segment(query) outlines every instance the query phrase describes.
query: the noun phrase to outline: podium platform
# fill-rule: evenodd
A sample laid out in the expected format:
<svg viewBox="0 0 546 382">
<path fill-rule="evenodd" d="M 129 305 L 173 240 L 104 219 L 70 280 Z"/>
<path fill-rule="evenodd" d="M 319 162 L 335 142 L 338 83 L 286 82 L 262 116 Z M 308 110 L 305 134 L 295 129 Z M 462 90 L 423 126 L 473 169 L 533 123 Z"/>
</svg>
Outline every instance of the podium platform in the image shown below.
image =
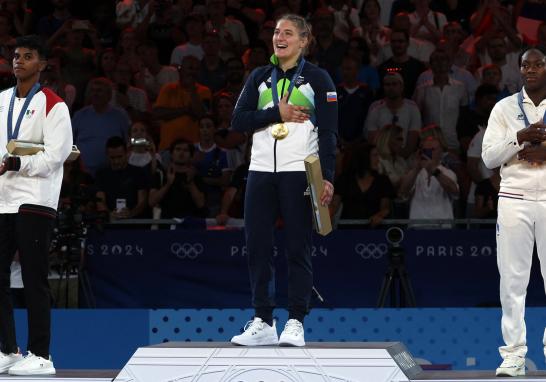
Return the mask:
<svg viewBox="0 0 546 382">
<path fill-rule="evenodd" d="M 139 348 L 117 377 L 114 382 L 174 381 L 181 382 L 254 382 L 258 381 L 277 382 L 334 382 L 349 381 L 398 382 L 409 381 L 423 371 L 402 343 L 398 342 L 378 343 L 309 343 L 303 348 L 270 346 L 264 347 L 241 347 L 226 343 L 215 343 L 171 342 L 154 346 Z"/>
<path fill-rule="evenodd" d="M 8 382 L 6 381 L 15 382 L 110 382 L 118 375 L 119 371 L 103 370 L 58 370 L 56 376 L 30 376 L 26 377 L 18 376 L 11 376 L 7 374 L 0 374 L 0 382 Z"/>
</svg>

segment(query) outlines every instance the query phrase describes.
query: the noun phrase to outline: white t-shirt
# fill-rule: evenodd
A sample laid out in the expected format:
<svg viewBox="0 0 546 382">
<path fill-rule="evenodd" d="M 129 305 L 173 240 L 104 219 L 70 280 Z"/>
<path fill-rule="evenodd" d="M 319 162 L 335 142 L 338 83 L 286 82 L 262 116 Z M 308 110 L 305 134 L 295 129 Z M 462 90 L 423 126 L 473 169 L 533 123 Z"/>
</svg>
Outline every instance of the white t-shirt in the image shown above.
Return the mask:
<svg viewBox="0 0 546 382">
<path fill-rule="evenodd" d="M 468 105 L 468 98 L 465 85 L 461 82 L 450 78 L 448 84 L 442 88 L 435 86 L 432 80 L 425 82 L 416 88 L 414 98 L 422 113 L 423 121 L 425 125 L 433 123 L 438 125 L 441 129 L 449 149 L 459 149 L 459 144 L 456 127 L 459 115 L 459 107 Z"/>
<path fill-rule="evenodd" d="M 409 219 L 453 219 L 453 213 L 452 198 L 443 188 L 436 177 L 430 175 L 430 180 L 426 169 L 422 169 L 417 176 L 414 184 L 412 197 L 410 203 L 410 208 Z M 457 182 L 457 177 L 453 171 L 443 166 L 437 167 L 443 174 L 447 176 L 455 182 Z M 415 227 L 424 227 L 428 225 L 415 224 Z M 448 227 L 451 225 L 442 225 L 442 227 Z"/>
<path fill-rule="evenodd" d="M 371 105 L 368 112 L 365 124 L 365 130 L 368 134 L 377 131 L 386 125 L 392 124 L 394 122 L 404 130 L 403 136 L 405 145 L 407 140 L 407 136 L 410 131 L 420 131 L 422 126 L 421 119 L 421 114 L 417 105 L 413 100 L 405 99 L 401 108 L 394 113 L 388 108 L 384 99 L 373 102 Z"/>
<path fill-rule="evenodd" d="M 204 58 L 204 51 L 201 45 L 195 45 L 188 42 L 179 46 L 175 47 L 171 55 L 170 64 L 173 65 L 180 65 L 182 62 L 184 57 L 191 55 L 195 57 L 200 61 Z"/>
</svg>

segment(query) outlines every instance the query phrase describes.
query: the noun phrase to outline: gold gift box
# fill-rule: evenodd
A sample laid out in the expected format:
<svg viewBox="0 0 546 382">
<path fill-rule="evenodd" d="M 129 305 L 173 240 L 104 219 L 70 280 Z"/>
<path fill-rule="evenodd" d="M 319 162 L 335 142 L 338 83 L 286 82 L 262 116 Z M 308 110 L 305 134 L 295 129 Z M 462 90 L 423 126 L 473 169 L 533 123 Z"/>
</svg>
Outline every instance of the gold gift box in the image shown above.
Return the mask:
<svg viewBox="0 0 546 382">
<path fill-rule="evenodd" d="M 329 210 L 327 206 L 322 206 L 320 202 L 320 197 L 322 194 L 324 186 L 320 161 L 317 155 L 309 155 L 304 161 L 313 211 L 313 218 L 315 229 L 318 234 L 325 236 L 332 231 L 332 227 Z"/>
<path fill-rule="evenodd" d="M 44 144 L 27 141 L 17 140 L 10 140 L 6 146 L 8 153 L 12 155 L 22 156 L 27 155 L 32 155 L 44 150 Z M 74 161 L 80 156 L 80 152 L 76 146 L 77 145 L 73 145 L 71 151 L 70 155 L 68 156 L 67 161 Z"/>
</svg>

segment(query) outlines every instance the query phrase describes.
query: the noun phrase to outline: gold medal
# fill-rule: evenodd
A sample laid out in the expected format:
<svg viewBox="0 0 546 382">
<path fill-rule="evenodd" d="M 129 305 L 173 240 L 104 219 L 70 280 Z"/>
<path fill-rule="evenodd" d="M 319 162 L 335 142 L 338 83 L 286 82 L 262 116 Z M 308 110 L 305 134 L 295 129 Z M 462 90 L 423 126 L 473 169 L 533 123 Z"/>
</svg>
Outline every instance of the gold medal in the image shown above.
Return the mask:
<svg viewBox="0 0 546 382">
<path fill-rule="evenodd" d="M 271 133 L 272 135 L 275 139 L 280 140 L 284 139 L 288 134 L 289 132 L 288 128 L 286 127 L 284 123 L 279 123 L 281 124 L 276 124 L 272 126 Z"/>
</svg>

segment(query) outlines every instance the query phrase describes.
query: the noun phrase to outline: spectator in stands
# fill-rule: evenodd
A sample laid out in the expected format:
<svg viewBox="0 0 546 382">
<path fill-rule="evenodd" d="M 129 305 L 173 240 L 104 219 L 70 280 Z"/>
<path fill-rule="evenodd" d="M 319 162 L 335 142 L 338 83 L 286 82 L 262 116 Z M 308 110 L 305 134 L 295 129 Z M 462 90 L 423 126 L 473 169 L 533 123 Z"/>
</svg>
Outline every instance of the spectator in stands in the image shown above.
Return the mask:
<svg viewBox="0 0 546 382">
<path fill-rule="evenodd" d="M 111 103 L 113 105 L 118 106 L 126 110 L 129 114 L 135 118 L 149 111 L 149 102 L 145 91 L 132 85 L 134 76 L 137 74 L 131 70 L 131 66 L 127 63 L 121 60 L 117 63 L 114 75 L 114 79 L 115 79 Z"/>
<path fill-rule="evenodd" d="M 247 35 L 250 37 L 251 41 L 255 35 L 257 37 L 260 26 L 266 21 L 266 14 L 264 10 L 267 6 L 269 2 L 252 1 L 254 2 L 238 0 L 229 0 L 227 3 L 227 9 L 226 13 L 241 21 L 244 24 Z"/>
<path fill-rule="evenodd" d="M 247 139 L 245 134 L 231 129 L 231 118 L 235 104 L 233 97 L 227 93 L 218 93 L 214 96 L 213 103 L 213 113 L 216 125 L 215 143 L 221 148 L 226 151 L 227 156 L 228 168 L 233 171 L 245 161 L 244 157 L 247 145 Z"/>
<path fill-rule="evenodd" d="M 123 29 L 119 37 L 118 46 L 117 48 L 118 52 L 118 62 L 123 62 L 129 65 L 132 71 L 136 73 L 142 70 L 143 66 L 142 58 L 139 54 L 137 50 L 140 43 L 140 39 L 138 34 L 136 30 L 130 27 Z"/>
<path fill-rule="evenodd" d="M 179 138 L 183 138 L 188 141 L 193 142 L 197 142 L 199 129 L 198 124 L 198 119 L 204 115 L 211 102 L 211 96 L 210 89 L 196 82 L 200 67 L 200 63 L 198 59 L 193 56 L 186 56 L 179 67 L 179 82 L 167 84 L 161 88 L 160 93 L 152 110 L 154 119 L 161 121 L 160 132 L 160 140 L 159 149 L 162 150 L 168 148 L 172 142 Z"/>
<path fill-rule="evenodd" d="M 338 133 L 344 145 L 360 141 L 363 137 L 363 132 L 364 124 L 368 110 L 373 98 L 372 92 L 366 84 L 358 81 L 357 76 L 358 75 L 359 63 L 353 56 L 346 55 L 343 59 L 341 67 L 341 77 L 343 82 L 336 87 L 338 98 L 338 123 L 339 129 Z"/>
<path fill-rule="evenodd" d="M 93 4 L 93 9 L 90 20 L 97 30 L 99 42 L 103 48 L 113 48 L 117 40 L 120 31 L 117 29 L 114 8 L 114 4 L 107 2 L 101 2 L 103 3 Z"/>
<path fill-rule="evenodd" d="M 404 97 L 404 81 L 402 77 L 399 73 L 394 72 L 386 74 L 383 80 L 383 88 L 384 98 L 375 102 L 370 106 L 365 124 L 365 128 L 369 142 L 376 142 L 376 137 L 377 133 L 383 126 L 390 125 L 395 125 L 400 126 L 403 130 L 403 148 L 401 153 L 404 158 L 407 158 L 417 150 L 418 145 L 419 131 L 422 127 L 421 118 L 421 114 L 415 102 Z"/>
<path fill-rule="evenodd" d="M 475 203 L 472 212 L 473 212 L 472 216 L 475 218 L 484 219 L 493 219 L 497 218 L 498 202 L 498 195 L 500 188 L 500 182 L 501 180 L 499 172 L 499 167 L 491 171 L 491 176 L 482 180 L 476 185 L 475 192 Z"/>
<path fill-rule="evenodd" d="M 391 124 L 383 127 L 378 131 L 376 142 L 377 142 L 377 149 L 379 157 L 378 164 L 378 173 L 382 174 L 387 176 L 395 190 L 395 195 L 399 194 L 402 176 L 406 174 L 409 169 L 409 163 L 402 155 L 404 140 L 404 131 L 400 126 Z"/>
<path fill-rule="evenodd" d="M 151 6 L 153 2 L 145 0 L 119 0 L 116 5 L 116 22 L 120 30 L 129 27 L 136 28 L 148 17 L 150 12 L 152 12 Z"/>
<path fill-rule="evenodd" d="M 150 174 L 154 175 L 156 171 L 162 171 L 161 158 L 156 150 L 156 145 L 152 136 L 148 122 L 141 120 L 133 123 L 130 129 L 130 132 L 128 144 L 128 162 L 131 166 L 146 168 Z"/>
<path fill-rule="evenodd" d="M 478 86 L 478 82 L 474 76 L 474 75 L 464 68 L 462 68 L 453 64 L 453 59 L 450 53 L 450 50 L 447 45 L 447 40 L 441 39 L 437 46 L 438 46 L 438 50 L 442 50 L 446 52 L 449 59 L 449 76 L 453 79 L 462 82 L 465 88 L 467 95 L 467 99 L 471 102 L 474 98 L 475 91 Z M 417 82 L 417 86 L 421 85 L 426 82 L 433 80 L 433 74 L 432 69 L 428 69 L 419 75 Z"/>
<path fill-rule="evenodd" d="M 446 16 L 442 13 L 433 11 L 429 7 L 431 0 L 414 0 L 415 7 L 415 11 L 409 15 L 412 27 L 411 30 L 411 35 L 420 39 L 429 41 L 433 43 L 437 43 L 441 36 L 441 32 L 447 23 Z"/>
<path fill-rule="evenodd" d="M 482 69 L 481 84 L 491 85 L 496 87 L 498 91 L 498 96 L 497 101 L 498 101 L 512 94 L 510 92 L 505 86 L 502 90 L 501 88 L 502 76 L 502 71 L 497 65 L 493 64 L 486 64 Z"/>
<path fill-rule="evenodd" d="M 209 212 L 209 217 L 214 217 L 219 213 L 221 198 L 224 189 L 229 183 L 232 173 L 231 169 L 228 166 L 226 152 L 217 146 L 214 141 L 216 130 L 215 122 L 210 115 L 206 115 L 199 120 L 199 141 L 196 145 L 196 151 L 194 159 L 194 164 L 198 173 L 206 187 L 205 189 L 207 196 L 207 205 Z"/>
<path fill-rule="evenodd" d="M 219 91 L 221 93 L 226 93 L 231 94 L 234 98 L 238 97 L 242 89 L 244 84 L 244 80 L 245 70 L 243 62 L 240 58 L 233 57 L 227 60 L 226 65 L 226 86 Z"/>
<path fill-rule="evenodd" d="M 167 65 L 162 65 L 159 60 L 157 47 L 153 42 L 149 40 L 139 45 L 137 49 L 138 54 L 142 58 L 143 66 L 141 74 L 142 81 L 148 97 L 148 100 L 155 101 L 160 91 L 161 87 L 169 83 L 179 82 L 179 75 L 177 70 L 173 66 Z"/>
<path fill-rule="evenodd" d="M 478 8 L 472 15 L 470 21 L 471 28 L 474 36 L 479 37 L 476 42 L 475 48 L 480 57 L 481 65 L 491 63 L 487 58 L 487 52 L 485 52 L 491 38 L 495 38 L 500 35 L 508 40 L 504 42 L 511 44 L 507 51 L 518 51 L 521 46 L 521 41 L 517 33 L 511 22 L 512 16 L 508 8 L 502 5 L 499 0 L 480 0 Z"/>
<path fill-rule="evenodd" d="M 168 65 L 170 62 L 171 53 L 176 46 L 180 37 L 174 37 L 178 35 L 182 36 L 182 32 L 178 27 L 177 16 L 175 12 L 175 6 L 172 1 L 155 1 L 155 8 L 154 13 L 146 29 L 145 34 L 146 39 L 152 42 L 157 51 L 158 58 L 161 65 Z"/>
<path fill-rule="evenodd" d="M 333 32 L 335 37 L 343 41 L 347 41 L 352 35 L 354 29 L 361 30 L 360 25 L 360 21 L 357 9 L 352 6 L 351 2 L 340 0 L 331 0 L 325 1 L 328 10 L 334 14 L 334 27 Z"/>
<path fill-rule="evenodd" d="M 114 75 L 116 67 L 118 60 L 118 56 L 116 52 L 113 48 L 106 48 L 98 55 L 97 64 L 97 68 L 96 72 L 98 77 L 105 77 L 114 82 Z"/>
<path fill-rule="evenodd" d="M 245 67 L 245 79 L 256 67 L 264 66 L 268 64 L 270 56 L 271 56 L 268 52 L 268 48 L 262 41 L 258 40 L 252 44 L 245 52 L 242 59 L 244 63 Z"/>
<path fill-rule="evenodd" d="M 181 65 L 185 57 L 192 56 L 196 58 L 200 61 L 202 60 L 205 54 L 202 45 L 204 33 L 204 27 L 202 18 L 196 14 L 191 14 L 184 19 L 184 27 L 187 37 L 187 42 L 184 43 L 174 48 L 171 55 L 170 64 L 173 65 Z"/>
<path fill-rule="evenodd" d="M 48 45 L 55 48 L 56 54 L 60 54 L 63 79 L 76 87 L 78 96 L 76 102 L 78 105 L 82 102 L 86 87 L 96 70 L 95 65 L 96 54 L 100 54 L 101 47 L 97 37 L 97 33 L 94 27 L 88 22 L 81 20 L 68 20 L 50 39 Z M 90 38 L 93 45 L 94 49 L 85 48 L 83 43 L 86 36 Z M 58 39 L 63 36 L 67 38 L 63 45 L 57 45 Z"/>
<path fill-rule="evenodd" d="M 408 13 L 404 12 L 399 12 L 393 19 L 392 30 L 403 31 L 409 36 L 409 42 L 407 50 L 408 55 L 424 63 L 428 63 L 430 55 L 435 49 L 435 45 L 429 41 L 417 39 L 418 38 L 411 37 L 411 24 Z M 392 47 L 392 43 L 387 43 L 380 52 L 379 63 L 382 63 L 393 56 Z"/>
<path fill-rule="evenodd" d="M 5 11 L 0 11 L 0 46 L 4 47 L 1 52 L 5 54 L 8 49 L 7 45 L 13 44 L 14 37 L 13 35 L 13 31 L 12 18 L 11 14 Z"/>
<path fill-rule="evenodd" d="M 339 81 L 336 77 L 337 69 L 340 65 L 343 57 L 347 49 L 347 43 L 334 35 L 335 18 L 333 12 L 327 8 L 320 8 L 315 11 L 312 18 L 313 28 L 313 33 L 315 34 L 316 44 L 311 52 L 311 56 L 318 65 L 326 70 L 335 83 Z"/>
<path fill-rule="evenodd" d="M 446 24 L 443 29 L 442 39 L 446 42 L 444 45 L 450 57 L 452 64 L 460 68 L 467 68 L 471 63 L 472 56 L 464 49 L 462 45 L 466 38 L 467 37 L 460 23 L 456 21 L 451 21 Z"/>
<path fill-rule="evenodd" d="M 414 99 L 421 111 L 424 124 L 429 124 L 433 123 L 439 125 L 447 142 L 448 149 L 458 154 L 460 145 L 457 135 L 457 124 L 460 108 L 468 105 L 468 99 L 466 89 L 462 82 L 452 79 L 449 75 L 450 63 L 448 54 L 444 51 L 440 50 L 436 50 L 430 57 L 430 63 L 433 76 L 432 81 L 428 81 L 417 87 L 415 91 Z"/>
<path fill-rule="evenodd" d="M 204 57 L 201 62 L 201 67 L 198 78 L 198 82 L 209 88 L 213 94 L 226 86 L 226 80 L 227 74 L 226 63 L 220 58 L 220 37 L 217 32 L 213 30 L 206 33 L 203 39 L 203 43 Z"/>
<path fill-rule="evenodd" d="M 125 140 L 119 136 L 114 136 L 109 138 L 106 144 L 106 153 L 108 160 L 108 167 L 102 168 L 97 172 L 96 180 L 97 194 L 97 211 L 101 211 L 108 212 L 111 220 L 135 218 L 142 218 L 146 210 L 149 186 L 149 176 L 140 168 L 128 164 L 128 155 Z"/>
<path fill-rule="evenodd" d="M 380 87 L 380 82 L 378 73 L 375 67 L 370 65 L 370 52 L 367 44 L 362 37 L 351 37 L 349 40 L 346 54 L 357 60 L 358 67 L 357 80 L 367 85 L 371 91 L 375 94 Z M 341 72 L 339 67 L 335 76 L 341 80 Z"/>
<path fill-rule="evenodd" d="M 94 175 L 98 168 L 105 166 L 107 162 L 104 149 L 107 141 L 110 137 L 115 136 L 127 137 L 130 124 L 129 118 L 127 114 L 124 110 L 109 105 L 112 95 L 112 82 L 106 78 L 99 77 L 91 80 L 88 86 L 87 93 L 87 98 L 90 102 L 90 105 L 83 108 L 76 112 L 72 120 L 73 134 L 74 142 L 78 147 L 81 152 L 81 156 L 84 167 L 91 175 Z"/>
<path fill-rule="evenodd" d="M 65 22 L 73 17 L 71 13 L 69 8 L 71 1 L 69 0 L 50 0 L 50 2 L 53 7 L 53 11 L 49 14 L 40 18 L 38 21 L 36 29 L 37 33 L 46 39 L 52 36 L 58 29 L 62 27 Z"/>
<path fill-rule="evenodd" d="M 453 219 L 454 215 L 453 210 L 453 200 L 459 195 L 459 190 L 455 173 L 441 164 L 444 149 L 439 140 L 429 135 L 427 139 L 421 142 L 421 149 L 415 162 L 415 166 L 402 178 L 400 189 L 401 196 L 406 197 L 410 199 L 410 209 L 409 218 L 413 220 L 424 219 Z M 415 227 L 438 227 L 437 225 L 421 224 L 411 224 Z M 451 224 L 442 224 L 441 227 L 450 228 Z"/>
<path fill-rule="evenodd" d="M 271 20 L 268 20 L 261 25 L 260 28 L 258 36 L 259 41 L 261 41 L 265 43 L 268 48 L 268 50 L 269 54 L 273 54 L 273 52 L 272 39 L 275 26 L 275 22 Z"/>
<path fill-rule="evenodd" d="M 61 74 L 60 63 L 60 58 L 48 58 L 48 63 L 45 69 L 40 73 L 40 82 L 42 86 L 47 87 L 51 89 L 64 100 L 70 111 L 71 111 L 76 98 L 77 92 L 76 88 L 72 85 L 65 82 Z"/>
<path fill-rule="evenodd" d="M 381 6 L 378 0 L 364 0 L 362 6 L 360 13 L 360 28 L 355 29 L 354 35 L 362 37 L 369 48 L 370 54 L 370 61 L 373 66 L 377 66 L 379 63 L 380 54 L 382 49 L 388 43 L 390 35 L 390 29 L 382 24 L 380 18 L 381 10 Z"/>
<path fill-rule="evenodd" d="M 10 14 L 15 30 L 14 32 L 16 36 L 20 36 L 28 34 L 32 28 L 31 21 L 32 23 L 32 9 L 27 7 L 27 2 L 20 0 L 2 0 L 1 8 L 5 11 Z"/>
<path fill-rule="evenodd" d="M 380 78 L 384 78 L 387 73 L 399 73 L 404 80 L 404 98 L 411 98 L 415 89 L 418 76 L 425 70 L 425 66 L 422 62 L 408 54 L 409 35 L 405 31 L 399 30 L 393 30 L 391 36 L 390 44 L 392 50 L 393 56 L 380 65 L 378 69 Z"/>
<path fill-rule="evenodd" d="M 395 195 L 394 190 L 388 178 L 384 175 L 382 175 L 377 172 L 379 157 L 376 147 L 372 145 L 363 145 L 355 147 L 352 151 L 351 162 L 351 166 L 348 172 L 340 175 L 335 184 L 335 192 L 331 208 L 332 214 L 337 215 L 339 208 L 343 208 L 340 215 L 341 219 L 370 219 L 369 226 L 374 227 L 379 225 L 383 219 L 387 217 L 390 213 L 391 200 Z"/>
<path fill-rule="evenodd" d="M 250 141 L 246 148 L 243 163 L 236 168 L 230 182 L 223 195 L 219 214 L 216 217 L 217 224 L 222 225 L 227 224 L 230 218 L 242 219 L 244 216 L 244 201 L 249 168 L 250 162 L 251 144 Z"/>
<path fill-rule="evenodd" d="M 197 173 L 197 169 L 192 164 L 195 148 L 193 144 L 182 139 L 179 139 L 172 142 L 170 150 L 171 154 L 171 163 L 163 179 L 157 174 L 156 175 L 151 188 L 149 198 L 149 204 L 152 208 L 158 206 L 161 208 L 161 218 L 185 217 L 189 216 L 198 217 L 206 217 L 207 213 L 205 187 L 200 177 Z"/>
<path fill-rule="evenodd" d="M 239 58 L 249 45 L 249 40 L 243 23 L 235 18 L 230 16 L 226 16 L 226 0 L 207 0 L 207 12 L 209 18 L 205 25 L 206 31 L 215 31 L 219 34 L 221 42 L 221 54 L 224 59 L 234 56 Z"/>
<path fill-rule="evenodd" d="M 473 130 L 475 133 L 470 141 L 465 137 L 460 138 L 463 148 L 468 141 L 468 147 L 466 153 L 467 172 L 472 182 L 470 185 L 467 200 L 467 216 L 471 216 L 475 210 L 475 193 L 477 185 L 493 176 L 493 171 L 488 169 L 481 158 L 483 138 L 486 130 L 489 117 L 492 109 L 497 101 L 498 95 L 498 89 L 491 85 L 481 85 L 476 94 L 476 108 L 463 113 L 460 118 L 458 126 L 458 131 L 459 135 L 470 135 Z M 487 207 L 488 203 L 483 203 L 482 208 Z M 471 128 L 468 131 L 467 126 Z"/>
<path fill-rule="evenodd" d="M 474 107 L 470 108 L 463 108 L 457 122 L 457 133 L 458 139 L 461 145 L 461 151 L 466 152 L 472 139 L 481 129 L 485 129 L 490 114 L 493 107 L 497 101 L 499 93 L 498 89 L 492 85 L 480 85 L 476 93 L 476 98 Z M 479 158 L 481 155 L 477 155 Z"/>
<path fill-rule="evenodd" d="M 522 84 L 521 76 L 519 70 L 518 58 L 519 54 L 515 52 L 508 52 L 507 44 L 502 34 L 489 39 L 487 46 L 487 57 L 483 58 L 482 64 L 488 64 L 492 63 L 498 66 L 502 72 L 502 78 L 499 87 L 502 92 L 505 88 L 510 94 L 516 93 L 521 88 Z M 483 69 L 483 65 L 476 73 L 478 80 L 481 80 Z"/>
</svg>

